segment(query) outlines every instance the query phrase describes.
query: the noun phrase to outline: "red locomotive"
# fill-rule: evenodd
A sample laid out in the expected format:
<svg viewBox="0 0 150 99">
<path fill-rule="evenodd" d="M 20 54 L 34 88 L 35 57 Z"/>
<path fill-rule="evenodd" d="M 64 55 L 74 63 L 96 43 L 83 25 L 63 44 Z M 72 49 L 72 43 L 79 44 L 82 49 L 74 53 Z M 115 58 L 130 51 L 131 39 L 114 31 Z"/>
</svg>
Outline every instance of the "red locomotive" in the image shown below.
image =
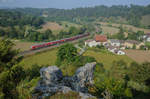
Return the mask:
<svg viewBox="0 0 150 99">
<path fill-rule="evenodd" d="M 66 38 L 59 40 L 49 42 L 41 44 L 31 46 L 32 51 L 33 50 L 38 49 L 45 47 L 51 46 L 62 43 L 69 41 L 71 41 L 84 37 L 89 35 L 89 33 L 85 33 L 85 34 L 78 35 L 73 37 L 67 38 Z"/>
</svg>

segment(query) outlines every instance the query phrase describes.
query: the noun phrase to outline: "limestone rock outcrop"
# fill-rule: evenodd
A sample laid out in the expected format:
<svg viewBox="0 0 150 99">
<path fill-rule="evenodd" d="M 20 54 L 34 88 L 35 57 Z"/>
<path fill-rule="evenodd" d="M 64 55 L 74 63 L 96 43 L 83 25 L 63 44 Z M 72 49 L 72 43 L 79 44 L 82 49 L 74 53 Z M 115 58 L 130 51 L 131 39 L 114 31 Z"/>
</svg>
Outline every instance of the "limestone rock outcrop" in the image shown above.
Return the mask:
<svg viewBox="0 0 150 99">
<path fill-rule="evenodd" d="M 33 97 L 36 97 L 36 99 L 41 99 L 46 96 L 50 96 L 58 92 L 61 92 L 65 94 L 71 91 L 79 92 L 79 94 L 81 97 L 81 99 L 85 99 L 93 97 L 92 95 L 88 94 L 88 90 L 87 85 L 92 85 L 93 83 L 93 74 L 96 63 L 95 62 L 93 63 L 88 63 L 84 66 L 79 68 L 76 72 L 72 77 L 69 77 L 63 76 L 62 71 L 56 66 L 50 66 L 46 68 L 42 68 L 40 71 L 41 79 L 39 82 L 38 86 L 36 87 L 34 92 Z"/>
</svg>

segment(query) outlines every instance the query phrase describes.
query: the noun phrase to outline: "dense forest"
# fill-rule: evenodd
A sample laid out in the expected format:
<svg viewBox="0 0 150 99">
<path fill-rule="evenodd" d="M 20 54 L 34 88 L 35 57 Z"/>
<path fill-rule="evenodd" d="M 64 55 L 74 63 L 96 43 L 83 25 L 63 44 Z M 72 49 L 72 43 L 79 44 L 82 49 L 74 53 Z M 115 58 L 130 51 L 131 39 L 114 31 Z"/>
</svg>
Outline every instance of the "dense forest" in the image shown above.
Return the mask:
<svg viewBox="0 0 150 99">
<path fill-rule="evenodd" d="M 150 5 L 146 6 L 133 5 L 127 6 L 117 5 L 119 6 L 113 6 L 109 7 L 101 5 L 101 6 L 90 7 L 84 8 L 69 9 L 67 10 L 62 9 L 46 8 L 44 9 L 28 8 L 23 9 L 25 8 L 13 9 L 16 11 L 22 12 L 38 16 L 41 16 L 46 15 L 46 19 L 53 21 L 62 21 L 62 20 L 75 22 L 79 19 L 85 21 L 92 21 L 98 18 L 100 18 L 100 21 L 106 21 L 105 18 L 116 17 L 121 17 L 126 19 L 128 24 L 130 24 L 136 26 L 140 26 L 140 19 L 141 19 L 143 15 L 147 15 L 150 14 Z"/>
<path fill-rule="evenodd" d="M 0 26 L 5 26 L 3 27 L 8 26 L 13 26 L 18 25 L 22 26 L 25 25 L 29 25 L 30 24 L 32 26 L 36 26 L 37 27 L 44 23 L 43 19 L 39 17 L 34 16 L 29 14 L 24 14 L 24 13 L 12 10 L 11 11 L 7 10 L 0 10 Z"/>
</svg>

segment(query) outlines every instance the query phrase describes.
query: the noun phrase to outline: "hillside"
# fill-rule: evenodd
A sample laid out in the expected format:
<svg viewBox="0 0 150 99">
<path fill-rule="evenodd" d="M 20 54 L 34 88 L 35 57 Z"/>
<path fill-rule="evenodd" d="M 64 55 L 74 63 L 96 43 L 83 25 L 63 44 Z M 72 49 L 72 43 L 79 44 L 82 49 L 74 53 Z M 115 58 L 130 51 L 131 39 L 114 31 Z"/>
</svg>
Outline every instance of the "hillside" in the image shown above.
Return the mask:
<svg viewBox="0 0 150 99">
<path fill-rule="evenodd" d="M 15 11 L 18 11 L 33 15 L 39 16 L 45 15 L 46 13 L 47 17 L 45 17 L 46 20 L 55 21 L 68 21 L 75 22 L 86 21 L 90 22 L 96 20 L 96 19 L 100 19 L 102 21 L 109 21 L 113 22 L 118 23 L 118 22 L 118 18 L 120 22 L 119 23 L 127 23 L 136 26 L 140 27 L 141 25 L 140 20 L 142 19 L 142 15 L 143 16 L 150 14 L 150 6 L 140 6 L 136 5 L 126 6 L 119 5 L 117 6 L 110 6 L 112 7 L 104 6 L 99 6 L 83 8 L 69 9 L 71 10 L 59 9 L 50 8 L 40 9 L 33 8 L 19 9 L 15 9 Z M 146 25 L 145 27 L 147 27 Z M 42 15 L 41 14 L 42 12 Z"/>
</svg>

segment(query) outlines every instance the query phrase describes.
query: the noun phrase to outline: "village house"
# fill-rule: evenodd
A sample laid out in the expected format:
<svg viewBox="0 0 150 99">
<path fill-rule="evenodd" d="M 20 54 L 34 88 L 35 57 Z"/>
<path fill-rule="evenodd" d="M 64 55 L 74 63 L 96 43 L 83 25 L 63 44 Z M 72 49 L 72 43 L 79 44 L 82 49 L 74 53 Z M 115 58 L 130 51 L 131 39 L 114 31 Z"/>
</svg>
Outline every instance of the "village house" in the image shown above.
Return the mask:
<svg viewBox="0 0 150 99">
<path fill-rule="evenodd" d="M 118 55 L 125 55 L 125 52 L 124 52 L 120 50 L 116 50 L 115 53 Z"/>
<path fill-rule="evenodd" d="M 120 55 L 125 55 L 125 52 L 121 51 L 119 47 L 111 46 L 109 46 L 105 48 L 109 49 L 107 50 L 115 54 Z"/>
<path fill-rule="evenodd" d="M 95 40 L 96 42 L 100 42 L 100 44 L 105 45 L 107 42 L 107 36 L 105 35 L 95 35 Z"/>
<path fill-rule="evenodd" d="M 150 36 L 145 39 L 147 40 L 145 41 L 150 42 Z"/>
<path fill-rule="evenodd" d="M 108 42 L 109 44 L 110 42 L 111 46 L 116 46 L 117 47 L 121 46 L 121 44 L 119 40 L 115 39 L 109 39 Z"/>
<path fill-rule="evenodd" d="M 143 38 L 145 42 L 150 42 L 150 33 L 148 33 L 144 35 Z"/>
<path fill-rule="evenodd" d="M 127 48 L 133 48 L 135 45 L 136 49 L 137 49 L 141 48 L 139 47 L 145 44 L 143 42 L 139 42 L 134 40 L 126 40 L 124 44 L 123 45 Z"/>
<path fill-rule="evenodd" d="M 94 47 L 96 47 L 98 45 L 105 45 L 107 42 L 107 36 L 103 35 L 95 35 L 95 36 L 94 40 L 90 39 L 92 40 L 86 40 L 85 42 L 85 46 Z"/>
<path fill-rule="evenodd" d="M 113 53 L 115 53 L 115 50 L 118 50 L 118 48 L 113 46 L 109 46 L 105 48 L 109 49 L 107 50 Z"/>
</svg>

